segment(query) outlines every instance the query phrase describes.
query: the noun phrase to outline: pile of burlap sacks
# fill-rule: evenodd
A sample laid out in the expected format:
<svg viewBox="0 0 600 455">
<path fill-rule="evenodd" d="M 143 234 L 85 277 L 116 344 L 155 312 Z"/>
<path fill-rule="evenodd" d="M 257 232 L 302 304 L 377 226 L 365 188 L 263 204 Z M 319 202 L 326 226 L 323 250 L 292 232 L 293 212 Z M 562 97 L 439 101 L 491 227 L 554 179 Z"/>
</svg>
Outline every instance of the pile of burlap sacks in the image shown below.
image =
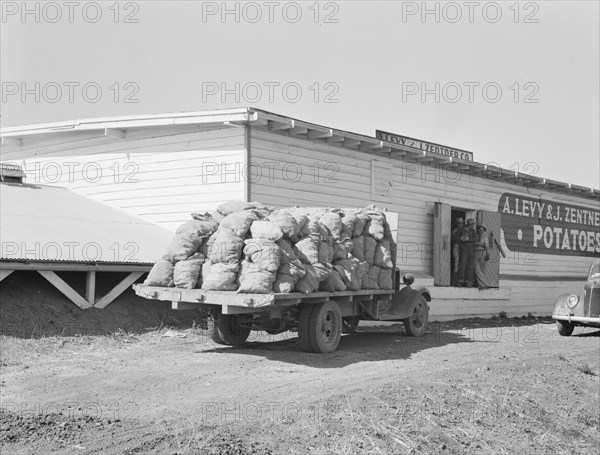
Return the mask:
<svg viewBox="0 0 600 455">
<path fill-rule="evenodd" d="M 236 291 L 240 293 L 277 293 L 329 291 L 393 289 L 392 236 L 383 211 L 372 205 L 363 209 L 306 208 L 300 207 L 273 209 L 259 203 L 229 202 L 219 206 L 216 212 L 191 214 L 193 219 L 180 226 L 162 258 L 154 266 L 144 284 L 148 285 L 219 291 Z"/>
</svg>

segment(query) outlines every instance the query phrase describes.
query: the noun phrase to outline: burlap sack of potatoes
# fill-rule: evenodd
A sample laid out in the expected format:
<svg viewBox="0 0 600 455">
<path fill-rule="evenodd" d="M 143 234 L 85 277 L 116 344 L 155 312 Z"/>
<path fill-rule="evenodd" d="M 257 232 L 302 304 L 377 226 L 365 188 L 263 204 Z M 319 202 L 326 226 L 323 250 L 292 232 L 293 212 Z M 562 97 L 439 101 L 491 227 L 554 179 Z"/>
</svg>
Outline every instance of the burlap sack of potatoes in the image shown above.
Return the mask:
<svg viewBox="0 0 600 455">
<path fill-rule="evenodd" d="M 172 287 L 174 286 L 173 274 L 174 272 L 174 265 L 170 261 L 163 259 L 159 259 L 153 266 L 143 284 L 149 286 Z"/>
<path fill-rule="evenodd" d="M 189 289 L 193 289 L 197 287 L 201 276 L 201 269 L 205 259 L 201 253 L 197 253 L 185 260 L 179 261 L 175 264 L 173 272 L 173 280 L 176 287 Z"/>
</svg>

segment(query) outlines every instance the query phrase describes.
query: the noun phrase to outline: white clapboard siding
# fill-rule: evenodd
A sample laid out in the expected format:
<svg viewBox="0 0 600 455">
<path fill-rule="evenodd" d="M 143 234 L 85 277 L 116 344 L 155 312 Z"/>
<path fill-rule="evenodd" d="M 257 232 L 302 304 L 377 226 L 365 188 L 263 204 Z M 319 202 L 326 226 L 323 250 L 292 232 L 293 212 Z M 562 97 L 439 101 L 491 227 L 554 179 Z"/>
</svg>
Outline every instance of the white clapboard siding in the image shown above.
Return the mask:
<svg viewBox="0 0 600 455">
<path fill-rule="evenodd" d="M 444 298 L 444 291 L 434 292 L 432 279 L 417 280 L 417 284 L 428 286 L 432 293 L 433 300 L 429 304 L 431 308 L 430 319 L 434 321 L 442 321 L 458 319 L 468 317 L 490 317 L 504 311 L 510 317 L 526 316 L 530 314 L 537 316 L 546 316 L 552 313 L 554 301 L 561 294 L 567 292 L 581 294 L 582 283 L 571 281 L 557 281 L 532 283 L 531 281 L 520 281 L 502 280 L 501 287 L 511 289 L 507 300 L 479 299 L 460 299 Z"/>
<path fill-rule="evenodd" d="M 24 153 L 28 156 L 57 155 L 57 153 L 66 155 L 73 150 L 77 150 L 82 155 L 101 153 L 104 144 L 113 144 L 113 151 L 119 150 L 119 144 L 125 147 L 135 148 L 181 142 L 199 132 L 204 132 L 207 141 L 210 137 L 219 138 L 222 134 L 218 128 L 199 125 L 194 127 L 186 126 L 171 126 L 167 128 L 137 128 L 126 133 L 124 138 L 116 138 L 102 129 L 90 131 L 75 131 L 67 135 L 60 135 L 46 134 L 25 136 L 19 146 L 9 145 L 2 147 L 2 161 L 17 159 Z M 128 141 L 131 145 L 126 145 L 124 141 Z M 231 130 L 231 128 L 224 128 L 224 130 Z M 86 153 L 80 152 L 85 149 Z"/>
<path fill-rule="evenodd" d="M 262 167 L 268 162 L 278 164 L 271 178 L 262 177 L 250 183 L 250 198 L 278 207 L 294 205 L 321 206 L 365 206 L 374 202 L 379 206 L 399 214 L 399 225 L 397 263 L 402 272 L 414 272 L 419 282 L 433 287 L 433 259 L 435 254 L 433 242 L 433 208 L 435 202 L 443 202 L 459 208 L 497 212 L 499 198 L 506 192 L 550 199 L 594 208 L 594 203 L 574 196 L 536 189 L 467 174 L 458 174 L 436 167 L 407 163 L 399 160 L 265 131 L 252 129 L 250 161 Z M 509 251 L 502 236 L 500 241 L 508 257 L 500 259 L 501 288 L 511 290 L 507 299 L 479 299 L 435 298 L 432 315 L 439 320 L 452 319 L 468 316 L 489 316 L 504 311 L 513 316 L 532 314 L 551 314 L 554 299 L 563 292 L 576 292 L 581 286 L 580 282 L 559 279 L 563 277 L 585 277 L 591 258 L 572 256 L 531 255 Z M 392 193 L 382 202 L 371 196 L 371 160 L 385 163 L 393 170 Z M 314 164 L 336 163 L 336 183 L 314 178 Z M 293 163 L 306 171 L 307 176 L 295 182 L 285 178 L 278 172 L 287 163 Z M 444 288 L 438 288 L 437 294 L 444 294 Z"/>
<path fill-rule="evenodd" d="M 244 199 L 245 180 L 243 165 L 245 161 L 244 130 L 239 128 L 233 128 L 192 131 L 178 128 L 181 134 L 165 134 L 158 137 L 156 131 L 147 128 L 143 134 L 137 131 L 123 139 L 110 138 L 110 142 L 101 138 L 102 144 L 87 141 L 80 136 L 78 141 L 49 144 L 45 147 L 36 146 L 24 147 L 17 152 L 7 152 L 12 161 L 22 164 L 27 176 L 27 183 L 65 186 L 77 192 L 173 231 L 183 222 L 190 219 L 190 213 L 215 209 L 222 202 Z"/>
</svg>

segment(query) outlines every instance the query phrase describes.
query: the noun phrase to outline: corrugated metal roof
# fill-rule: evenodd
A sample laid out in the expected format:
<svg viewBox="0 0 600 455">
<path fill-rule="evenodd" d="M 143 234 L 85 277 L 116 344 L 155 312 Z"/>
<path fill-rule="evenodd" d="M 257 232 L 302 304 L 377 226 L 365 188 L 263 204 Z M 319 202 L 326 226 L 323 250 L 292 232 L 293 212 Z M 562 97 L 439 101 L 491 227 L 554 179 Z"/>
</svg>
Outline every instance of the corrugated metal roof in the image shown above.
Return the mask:
<svg viewBox="0 0 600 455">
<path fill-rule="evenodd" d="M 0 183 L 0 238 L 1 246 L 0 261 L 49 261 L 99 263 L 119 263 L 148 264 L 156 261 L 163 253 L 173 234 L 167 230 L 71 191 L 66 188 L 42 185 Z"/>
</svg>

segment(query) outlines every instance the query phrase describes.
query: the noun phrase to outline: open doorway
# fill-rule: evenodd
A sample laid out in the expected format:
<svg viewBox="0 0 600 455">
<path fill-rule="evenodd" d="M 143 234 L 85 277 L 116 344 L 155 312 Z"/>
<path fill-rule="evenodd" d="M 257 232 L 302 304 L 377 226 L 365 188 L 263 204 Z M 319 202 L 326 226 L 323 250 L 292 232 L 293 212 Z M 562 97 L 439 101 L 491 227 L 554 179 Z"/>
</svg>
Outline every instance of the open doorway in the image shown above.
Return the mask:
<svg viewBox="0 0 600 455">
<path fill-rule="evenodd" d="M 456 252 L 457 240 L 457 232 L 453 233 L 458 225 L 456 220 L 460 217 L 465 224 L 468 219 L 472 218 L 477 224 L 485 226 L 487 230 L 488 246 L 488 253 L 489 259 L 483 264 L 479 264 L 485 277 L 482 281 L 489 287 L 495 288 L 499 287 L 500 256 L 506 257 L 499 242 L 501 229 L 500 214 L 495 212 L 456 207 L 440 202 L 435 202 L 433 230 L 435 244 L 441 245 L 443 253 L 439 256 L 439 260 L 433 263 L 434 286 L 457 286 L 459 276 L 455 270 L 457 252 L 460 259 L 460 250 Z M 476 285 L 474 258 L 469 258 L 467 254 L 466 261 L 461 267 L 465 266 L 469 276 L 463 279 L 469 283 Z"/>
<path fill-rule="evenodd" d="M 455 243 L 456 239 L 451 234 L 451 253 L 450 276 L 451 276 L 450 283 L 451 286 L 457 286 L 457 271 L 458 267 L 457 260 L 457 255 L 455 249 L 459 246 Z M 457 228 L 457 219 L 461 218 L 465 223 L 467 215 L 467 211 L 455 208 L 452 208 L 451 213 L 451 233 L 454 233 L 455 228 Z"/>
</svg>

